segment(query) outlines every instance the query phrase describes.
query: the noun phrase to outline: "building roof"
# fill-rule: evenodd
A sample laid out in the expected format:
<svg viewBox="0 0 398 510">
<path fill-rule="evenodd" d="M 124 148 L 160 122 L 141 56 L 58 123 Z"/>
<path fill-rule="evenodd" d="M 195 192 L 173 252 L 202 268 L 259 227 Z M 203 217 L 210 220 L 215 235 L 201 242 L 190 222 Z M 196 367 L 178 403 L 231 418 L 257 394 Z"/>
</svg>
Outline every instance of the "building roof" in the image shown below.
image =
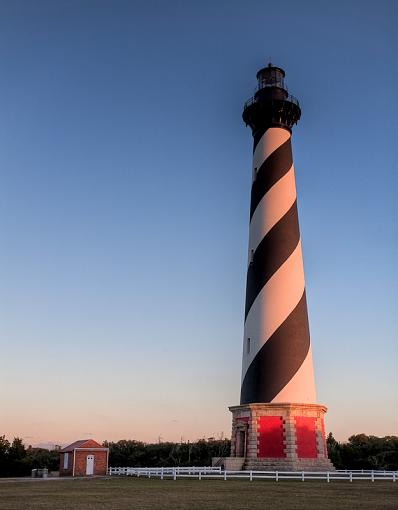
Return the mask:
<svg viewBox="0 0 398 510">
<path fill-rule="evenodd" d="M 78 448 L 91 448 L 95 449 L 98 448 L 102 448 L 102 446 L 97 442 L 91 439 L 85 439 L 83 440 L 78 440 L 60 450 L 61 453 L 70 452 Z"/>
</svg>

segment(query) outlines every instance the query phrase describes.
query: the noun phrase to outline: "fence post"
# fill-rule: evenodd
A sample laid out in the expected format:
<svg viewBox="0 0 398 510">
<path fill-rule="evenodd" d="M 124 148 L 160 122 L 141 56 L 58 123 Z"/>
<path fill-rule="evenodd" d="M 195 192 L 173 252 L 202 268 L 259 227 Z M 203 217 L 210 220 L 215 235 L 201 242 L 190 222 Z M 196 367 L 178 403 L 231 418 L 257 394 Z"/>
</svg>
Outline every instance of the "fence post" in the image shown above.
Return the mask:
<svg viewBox="0 0 398 510">
<path fill-rule="evenodd" d="M 275 474 L 275 480 L 277 483 L 279 479 L 278 476 L 278 471 L 276 471 Z"/>
<path fill-rule="evenodd" d="M 224 470 L 224 480 L 227 480 L 227 472 L 228 471 Z"/>
<path fill-rule="evenodd" d="M 372 469 L 371 477 L 371 481 L 374 482 L 374 472 Z"/>
<path fill-rule="evenodd" d="M 201 471 L 199 471 L 198 475 L 198 479 L 201 480 Z"/>
<path fill-rule="evenodd" d="M 302 476 L 301 479 L 303 483 L 305 480 L 305 475 L 303 470 L 302 472 Z"/>
<path fill-rule="evenodd" d="M 393 475 L 393 482 L 397 481 L 396 480 L 396 474 L 394 470 Z"/>
<path fill-rule="evenodd" d="M 327 481 L 329 484 L 330 480 L 330 474 L 331 473 L 327 472 Z"/>
<path fill-rule="evenodd" d="M 252 482 L 253 478 L 253 472 L 254 471 L 250 470 L 250 482 Z"/>
<path fill-rule="evenodd" d="M 173 478 L 175 481 L 177 476 L 176 475 L 176 470 L 174 467 L 173 472 Z"/>
<path fill-rule="evenodd" d="M 161 471 L 161 480 L 165 479 L 164 478 L 164 469 L 162 466 Z"/>
<path fill-rule="evenodd" d="M 351 483 L 353 479 L 352 475 L 352 472 L 350 472 L 350 481 Z"/>
</svg>

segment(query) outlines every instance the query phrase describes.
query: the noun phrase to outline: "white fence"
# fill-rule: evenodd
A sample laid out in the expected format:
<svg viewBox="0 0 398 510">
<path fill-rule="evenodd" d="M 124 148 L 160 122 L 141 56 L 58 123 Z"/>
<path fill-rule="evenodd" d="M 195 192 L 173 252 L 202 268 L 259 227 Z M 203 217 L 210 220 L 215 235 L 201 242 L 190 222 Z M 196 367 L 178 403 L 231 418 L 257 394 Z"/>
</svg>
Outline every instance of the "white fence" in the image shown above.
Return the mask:
<svg viewBox="0 0 398 510">
<path fill-rule="evenodd" d="M 290 472 L 286 471 L 231 471 L 221 470 L 221 467 L 174 467 L 152 468 L 141 468 L 125 467 L 115 468 L 111 467 L 107 473 L 112 476 L 130 476 L 166 479 L 188 478 L 205 479 L 221 479 L 225 480 L 238 479 L 246 479 L 250 481 L 256 480 L 267 479 L 276 481 L 291 480 L 299 480 L 303 481 L 314 480 L 324 480 L 327 482 L 334 480 L 346 480 L 350 482 L 357 480 L 368 480 L 374 482 L 380 480 L 390 480 L 394 482 L 398 479 L 398 471 L 372 471 L 368 470 L 338 471 L 323 472 L 315 471 L 303 471 L 299 472 L 295 471 Z"/>
<path fill-rule="evenodd" d="M 112 476 L 137 476 L 135 477 L 145 476 L 149 478 L 154 477 L 159 477 L 162 479 L 167 477 L 175 479 L 182 476 L 200 478 L 205 475 L 218 475 L 222 472 L 220 467 L 212 467 L 207 466 L 203 467 L 173 467 L 151 468 L 139 468 L 125 467 L 109 468 L 108 474 Z"/>
</svg>

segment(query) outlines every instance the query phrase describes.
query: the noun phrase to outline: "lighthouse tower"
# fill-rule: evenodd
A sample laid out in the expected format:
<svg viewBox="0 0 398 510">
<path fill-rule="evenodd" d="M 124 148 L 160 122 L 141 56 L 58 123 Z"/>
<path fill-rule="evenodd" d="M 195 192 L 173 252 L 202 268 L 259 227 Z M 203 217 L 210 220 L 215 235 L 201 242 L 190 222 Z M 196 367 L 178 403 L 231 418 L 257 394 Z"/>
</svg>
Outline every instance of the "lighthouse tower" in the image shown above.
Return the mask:
<svg viewBox="0 0 398 510">
<path fill-rule="evenodd" d="M 301 110 L 297 99 L 288 94 L 285 84 L 285 71 L 270 64 L 257 72 L 258 85 L 254 96 L 244 105 L 243 120 L 251 128 L 254 141 L 253 156 L 245 314 L 240 405 L 229 408 L 233 416 L 230 466 L 258 469 L 294 470 L 333 469 L 327 455 L 324 425 L 325 406 L 316 404 L 316 398 L 308 320 L 301 244 L 291 143 L 291 129 L 300 120 Z"/>
</svg>

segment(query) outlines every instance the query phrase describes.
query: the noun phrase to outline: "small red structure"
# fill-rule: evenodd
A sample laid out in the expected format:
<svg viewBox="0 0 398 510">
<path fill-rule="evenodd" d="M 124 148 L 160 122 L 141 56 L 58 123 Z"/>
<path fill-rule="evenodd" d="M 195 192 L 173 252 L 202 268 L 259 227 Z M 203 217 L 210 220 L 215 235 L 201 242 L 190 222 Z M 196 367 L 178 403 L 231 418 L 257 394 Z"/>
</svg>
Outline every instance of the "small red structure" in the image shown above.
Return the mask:
<svg viewBox="0 0 398 510">
<path fill-rule="evenodd" d="M 82 476 L 105 475 L 107 474 L 109 455 L 109 448 L 105 448 L 95 441 L 90 439 L 76 441 L 60 450 L 60 476 Z"/>
</svg>

